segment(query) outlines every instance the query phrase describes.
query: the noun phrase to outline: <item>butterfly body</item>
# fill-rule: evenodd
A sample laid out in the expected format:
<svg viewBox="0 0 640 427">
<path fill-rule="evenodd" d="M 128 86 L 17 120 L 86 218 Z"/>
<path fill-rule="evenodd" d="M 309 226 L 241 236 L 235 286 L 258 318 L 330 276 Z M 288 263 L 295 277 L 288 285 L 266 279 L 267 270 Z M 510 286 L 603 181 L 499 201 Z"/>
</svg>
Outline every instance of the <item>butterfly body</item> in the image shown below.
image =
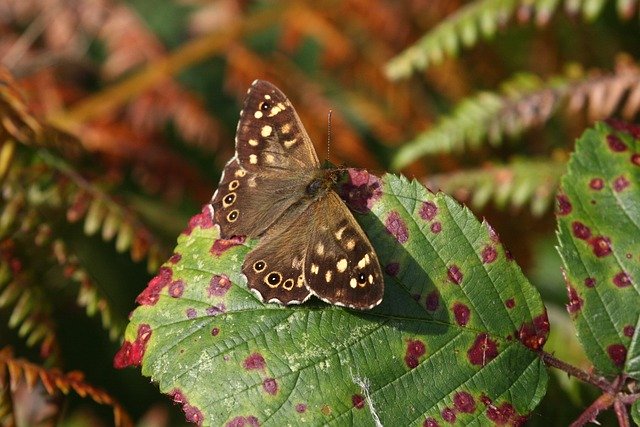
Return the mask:
<svg viewBox="0 0 640 427">
<path fill-rule="evenodd" d="M 239 235 L 260 239 L 259 243 L 245 258 L 242 270 L 247 279 L 249 288 L 264 301 L 288 304 L 303 303 L 313 294 L 328 303 L 360 309 L 369 309 L 381 302 L 383 294 L 383 280 L 377 257 L 367 237 L 334 189 L 343 172 L 338 169 L 321 167 L 312 144 L 291 103 L 281 91 L 268 82 L 256 80 L 249 89 L 238 125 L 236 137 L 236 155 L 226 165 L 218 188 L 211 201 L 215 221 L 220 227 L 220 237 L 226 239 Z"/>
</svg>

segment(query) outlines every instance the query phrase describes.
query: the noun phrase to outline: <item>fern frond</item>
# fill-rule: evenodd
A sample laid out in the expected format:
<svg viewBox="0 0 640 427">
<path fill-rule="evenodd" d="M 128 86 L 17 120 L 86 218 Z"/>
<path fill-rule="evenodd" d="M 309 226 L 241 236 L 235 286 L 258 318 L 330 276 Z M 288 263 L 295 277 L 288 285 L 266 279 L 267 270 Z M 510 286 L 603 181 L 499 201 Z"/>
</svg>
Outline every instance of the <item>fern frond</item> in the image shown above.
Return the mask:
<svg viewBox="0 0 640 427">
<path fill-rule="evenodd" d="M 517 210 L 528 203 L 532 214 L 536 216 L 541 216 L 552 206 L 560 178 L 565 169 L 565 161 L 540 159 L 534 160 L 517 159 L 506 165 L 499 165 L 491 164 L 479 169 L 466 170 L 449 174 L 435 175 L 424 180 L 425 185 L 434 191 L 439 190 L 453 194 L 460 202 L 468 202 L 476 208 L 481 209 L 492 199 L 498 208 L 503 209 L 510 207 Z"/>
<path fill-rule="evenodd" d="M 448 153 L 461 150 L 468 146 L 474 149 L 486 141 L 497 146 L 505 136 L 513 137 L 530 128 L 544 123 L 561 107 L 566 105 L 571 113 L 587 108 L 590 120 L 606 118 L 616 111 L 620 111 L 625 118 L 633 117 L 640 108 L 640 70 L 634 65 L 625 64 L 623 59 L 614 73 L 606 75 L 593 74 L 585 76 L 560 76 L 544 81 L 531 74 L 520 74 L 505 83 L 500 94 L 491 92 L 482 92 L 461 102 L 451 115 L 444 117 L 432 128 L 419 135 L 398 150 L 392 162 L 393 169 L 401 169 L 420 156 L 439 153 Z"/>
<path fill-rule="evenodd" d="M 84 380 L 84 376 L 81 372 L 75 371 L 64 373 L 57 369 L 48 369 L 21 359 L 16 359 L 10 349 L 6 348 L 0 350 L 0 386 L 4 389 L 15 390 L 23 381 L 31 391 L 39 383 L 50 396 L 59 393 L 67 395 L 72 391 L 82 397 L 87 397 L 99 404 L 111 406 L 113 410 L 114 425 L 124 427 L 133 426 L 131 418 L 121 405 L 107 392 L 91 385 Z"/>
<path fill-rule="evenodd" d="M 54 324 L 51 315 L 51 308 L 50 301 L 42 291 L 33 285 L 34 280 L 29 269 L 24 266 L 23 260 L 15 253 L 13 241 L 3 241 L 0 247 L 0 308 L 11 307 L 8 324 L 10 328 L 17 329 L 18 336 L 24 339 L 25 343 L 31 347 L 39 345 L 41 357 L 55 363 L 59 358 L 60 351 Z"/>
<path fill-rule="evenodd" d="M 430 66 L 439 64 L 448 56 L 455 56 L 462 46 L 468 48 L 476 44 L 480 38 L 490 39 L 498 29 L 505 26 L 514 19 L 520 24 L 533 21 L 540 26 L 546 25 L 556 12 L 561 0 L 478 0 L 461 8 L 425 35 L 420 40 L 387 63 L 385 70 L 390 79 L 397 80 L 409 77 L 413 72 L 423 70 Z M 592 21 L 599 16 L 606 2 L 605 0 L 563 0 L 565 11 L 570 15 L 581 15 L 587 21 Z M 617 0 L 618 15 L 623 19 L 631 18 L 637 6 L 638 0 Z"/>
</svg>

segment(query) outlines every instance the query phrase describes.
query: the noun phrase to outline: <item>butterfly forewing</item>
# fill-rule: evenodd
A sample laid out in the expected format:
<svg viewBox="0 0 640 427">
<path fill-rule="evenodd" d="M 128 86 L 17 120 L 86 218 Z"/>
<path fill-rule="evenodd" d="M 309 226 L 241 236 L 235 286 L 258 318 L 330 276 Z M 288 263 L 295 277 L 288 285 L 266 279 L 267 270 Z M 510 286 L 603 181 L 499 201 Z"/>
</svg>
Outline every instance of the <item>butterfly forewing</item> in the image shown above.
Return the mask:
<svg viewBox="0 0 640 427">
<path fill-rule="evenodd" d="M 377 257 L 366 236 L 340 198 L 331 188 L 334 183 L 334 170 L 322 170 L 311 141 L 291 103 L 281 91 L 268 82 L 256 80 L 249 89 L 241 112 L 236 135 L 236 156 L 226 165 L 220 184 L 211 201 L 215 222 L 219 224 L 221 239 L 236 236 L 259 237 L 261 242 L 245 257 L 242 269 L 250 288 L 266 302 L 303 303 L 312 293 L 328 303 L 361 309 L 371 308 L 381 302 L 384 286 Z"/>
<path fill-rule="evenodd" d="M 312 293 L 324 301 L 333 304 L 362 309 L 372 308 L 381 302 L 383 295 L 383 278 L 377 257 L 368 239 L 351 213 L 336 193 L 330 192 L 314 205 L 310 214 L 312 218 L 311 238 L 307 247 L 304 273 L 307 285 Z"/>
</svg>

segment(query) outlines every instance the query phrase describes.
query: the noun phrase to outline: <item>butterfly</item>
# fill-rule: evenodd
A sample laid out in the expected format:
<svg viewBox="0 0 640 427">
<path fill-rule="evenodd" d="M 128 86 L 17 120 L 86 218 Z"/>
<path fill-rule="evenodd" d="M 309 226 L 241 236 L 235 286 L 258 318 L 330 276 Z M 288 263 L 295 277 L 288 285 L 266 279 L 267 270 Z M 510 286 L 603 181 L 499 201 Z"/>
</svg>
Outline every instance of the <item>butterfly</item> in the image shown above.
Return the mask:
<svg viewBox="0 0 640 427">
<path fill-rule="evenodd" d="M 335 189 L 345 168 L 322 168 L 310 139 L 290 101 L 279 89 L 267 81 L 255 80 L 247 91 L 236 132 L 236 154 L 226 165 L 218 187 L 211 200 L 214 220 L 220 227 L 220 237 L 224 239 L 240 236 L 260 239 L 257 245 L 246 255 L 242 268 L 250 289 L 263 301 L 285 304 L 301 304 L 313 295 L 328 303 L 356 309 L 371 309 L 382 301 L 384 290 L 383 278 L 377 256 L 369 240 Z"/>
</svg>

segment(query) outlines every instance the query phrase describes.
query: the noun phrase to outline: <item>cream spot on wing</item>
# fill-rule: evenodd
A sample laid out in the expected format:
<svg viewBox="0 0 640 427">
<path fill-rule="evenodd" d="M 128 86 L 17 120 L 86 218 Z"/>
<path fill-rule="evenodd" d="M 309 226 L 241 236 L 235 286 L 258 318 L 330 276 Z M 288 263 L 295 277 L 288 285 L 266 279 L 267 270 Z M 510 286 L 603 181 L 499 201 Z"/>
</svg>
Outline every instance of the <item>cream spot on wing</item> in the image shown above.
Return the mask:
<svg viewBox="0 0 640 427">
<path fill-rule="evenodd" d="M 373 284 L 373 277 L 370 273 L 368 277 L 368 282 L 371 284 Z"/>
<path fill-rule="evenodd" d="M 304 280 L 303 275 L 299 275 L 298 277 L 296 286 L 299 287 L 303 287 L 304 285 Z"/>
<path fill-rule="evenodd" d="M 282 109 L 277 106 L 274 106 L 270 111 L 269 117 L 272 117 L 276 115 L 282 111 Z"/>
<path fill-rule="evenodd" d="M 295 139 L 284 141 L 284 143 L 283 143 L 286 148 L 290 148 L 295 144 L 297 143 L 297 139 L 293 138 Z"/>
<path fill-rule="evenodd" d="M 237 177 L 244 177 L 246 174 L 246 170 L 242 169 L 237 169 L 239 170 L 236 170 L 234 175 Z"/>
<path fill-rule="evenodd" d="M 256 187 L 257 183 L 256 182 L 256 178 L 257 177 L 253 176 L 249 178 L 247 182 L 248 182 L 248 186 L 253 188 Z"/>
<path fill-rule="evenodd" d="M 315 250 L 316 248 L 316 253 L 321 256 L 324 254 L 324 244 L 320 242 L 320 243 L 317 244 Z"/>
<path fill-rule="evenodd" d="M 353 250 L 355 248 L 355 244 L 356 244 L 354 239 L 349 239 L 346 244 L 346 248 L 349 250 Z"/>
<path fill-rule="evenodd" d="M 355 289 L 356 288 L 358 284 L 357 285 L 357 280 L 355 278 L 351 278 L 350 283 L 349 282 L 350 286 L 351 287 Z"/>
<path fill-rule="evenodd" d="M 254 147 L 258 145 L 260 143 L 255 139 L 249 139 L 248 141 L 249 145 L 254 146 Z"/>
<path fill-rule="evenodd" d="M 325 279 L 327 283 L 330 283 L 332 278 L 332 271 L 330 270 L 328 270 L 325 275 Z"/>
<path fill-rule="evenodd" d="M 257 164 L 257 156 L 255 154 L 251 154 L 249 157 L 249 160 L 250 164 Z"/>
<path fill-rule="evenodd" d="M 272 131 L 273 130 L 271 126 L 267 125 L 265 125 L 261 130 L 261 134 L 263 137 L 267 137 L 271 135 Z"/>
<path fill-rule="evenodd" d="M 364 268 L 366 264 L 365 262 L 365 258 L 360 259 L 357 265 L 359 269 L 360 269 Z"/>
<path fill-rule="evenodd" d="M 343 272 L 347 269 L 348 263 L 347 259 L 343 258 L 337 262 L 336 267 L 338 271 L 338 272 L 342 273 Z"/>
<path fill-rule="evenodd" d="M 302 268 L 303 262 L 297 255 L 293 260 L 292 263 L 292 268 L 298 270 Z"/>
<path fill-rule="evenodd" d="M 254 113 L 254 117 L 257 119 L 259 119 L 263 117 L 263 115 L 262 111 L 257 111 Z"/>
<path fill-rule="evenodd" d="M 271 154 L 266 154 L 265 157 L 265 161 L 270 164 L 273 164 L 275 160 L 274 156 Z"/>
<path fill-rule="evenodd" d="M 342 236 L 346 228 L 346 226 L 341 228 L 335 233 L 335 236 L 337 240 L 341 240 L 342 238 Z"/>
<path fill-rule="evenodd" d="M 312 264 L 311 267 L 311 273 L 314 274 L 318 274 L 319 270 L 319 266 L 315 264 Z"/>
<path fill-rule="evenodd" d="M 272 97 L 268 94 L 265 94 L 264 97 L 265 99 L 270 100 L 271 98 Z"/>
<path fill-rule="evenodd" d="M 285 123 L 285 124 L 281 126 L 280 130 L 282 134 L 287 134 L 291 131 L 292 125 L 291 127 L 291 123 Z"/>
</svg>

